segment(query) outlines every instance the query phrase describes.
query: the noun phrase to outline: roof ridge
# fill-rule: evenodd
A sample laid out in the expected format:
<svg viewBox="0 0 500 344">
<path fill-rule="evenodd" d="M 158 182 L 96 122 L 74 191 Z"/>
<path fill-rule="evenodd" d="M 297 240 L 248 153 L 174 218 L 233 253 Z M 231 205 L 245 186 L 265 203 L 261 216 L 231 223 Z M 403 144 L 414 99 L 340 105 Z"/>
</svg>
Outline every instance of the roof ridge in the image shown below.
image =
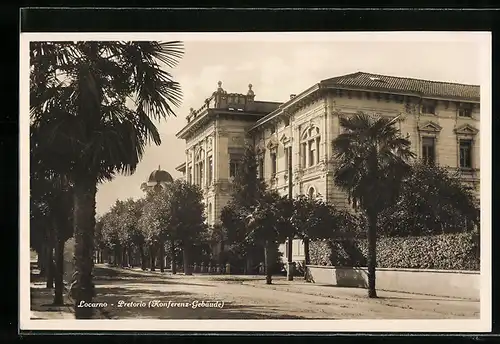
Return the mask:
<svg viewBox="0 0 500 344">
<path fill-rule="evenodd" d="M 398 79 L 402 79 L 418 81 L 423 81 L 433 83 L 437 83 L 449 85 L 454 85 L 469 86 L 480 87 L 480 85 L 472 84 L 461 83 L 442 81 L 426 79 L 413 78 L 409 77 L 396 76 L 390 75 L 380 74 L 365 72 L 359 71 L 361 72 L 357 72 L 357 73 L 362 74 L 369 75 L 377 77 L 386 77 Z M 345 75 L 343 77 L 350 75 L 356 74 L 356 73 L 353 73 Z"/>
</svg>

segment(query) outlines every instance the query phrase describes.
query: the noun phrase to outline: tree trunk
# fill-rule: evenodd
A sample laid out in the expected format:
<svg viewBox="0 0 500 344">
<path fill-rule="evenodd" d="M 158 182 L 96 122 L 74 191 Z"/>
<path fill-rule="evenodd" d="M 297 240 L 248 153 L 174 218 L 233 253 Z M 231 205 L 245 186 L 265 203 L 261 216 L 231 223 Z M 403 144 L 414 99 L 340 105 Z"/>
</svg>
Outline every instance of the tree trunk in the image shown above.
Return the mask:
<svg viewBox="0 0 500 344">
<path fill-rule="evenodd" d="M 54 305 L 63 305 L 64 303 L 63 297 L 64 285 L 63 276 L 64 278 L 64 247 L 65 243 L 63 239 L 58 235 L 55 246 L 55 279 Z"/>
<path fill-rule="evenodd" d="M 93 309 L 90 307 L 79 307 L 80 304 L 91 303 L 94 295 L 94 285 L 92 279 L 92 272 L 93 264 L 92 257 L 94 242 L 95 214 L 97 183 L 96 179 L 85 176 L 80 176 L 74 179 L 74 225 L 75 247 L 75 276 L 76 280 L 75 291 L 75 315 L 76 319 L 91 319 L 93 314 Z"/>
<path fill-rule="evenodd" d="M 37 268 L 39 269 L 40 273 L 40 277 L 46 276 L 45 275 L 45 266 L 44 255 L 45 257 L 44 251 L 45 249 L 43 244 L 37 253 Z"/>
<path fill-rule="evenodd" d="M 266 277 L 266 284 L 272 284 L 272 266 L 273 256 L 272 251 L 273 251 L 271 247 L 272 246 L 270 241 L 266 241 L 265 250 L 265 257 Z"/>
<path fill-rule="evenodd" d="M 121 251 L 121 265 L 122 267 L 126 267 L 128 265 L 127 262 L 127 257 L 126 252 L 127 250 L 124 246 Z"/>
<path fill-rule="evenodd" d="M 367 215 L 368 219 L 368 234 L 367 232 L 368 240 L 368 253 L 367 257 L 368 273 L 368 298 L 377 298 L 376 287 L 376 248 L 377 226 L 377 215 L 372 213 Z"/>
<path fill-rule="evenodd" d="M 54 273 L 55 273 L 53 257 L 53 248 L 52 243 L 49 243 L 47 248 L 46 261 L 46 288 L 50 289 L 54 288 Z"/>
<path fill-rule="evenodd" d="M 171 266 L 172 274 L 176 274 L 177 271 L 176 266 L 177 265 L 176 262 L 175 248 L 175 244 L 174 240 L 171 240 Z"/>
<path fill-rule="evenodd" d="M 192 273 L 190 267 L 190 259 L 189 255 L 190 247 L 188 243 L 184 242 L 183 245 L 183 255 L 184 273 L 186 275 L 192 275 Z"/>
<path fill-rule="evenodd" d="M 39 257 L 40 261 L 39 270 L 40 268 L 40 277 L 46 277 L 47 273 L 47 255 L 48 253 L 47 244 L 42 244 Z"/>
<path fill-rule="evenodd" d="M 139 245 L 139 248 L 141 260 L 141 268 L 144 272 L 145 271 L 147 267 L 146 266 L 147 264 L 143 245 Z"/>
<path fill-rule="evenodd" d="M 159 251 L 160 269 L 161 272 L 163 273 L 165 270 L 165 248 L 164 246 L 165 244 L 163 239 L 160 239 L 160 241 L 159 246 L 160 244 Z"/>
<path fill-rule="evenodd" d="M 293 268 L 293 237 L 289 237 L 287 241 L 288 242 L 287 249 L 287 280 L 289 281 L 293 281 L 293 277 L 294 273 Z"/>
<path fill-rule="evenodd" d="M 99 263 L 102 264 L 104 263 L 103 255 L 103 251 L 101 248 L 99 251 Z"/>
<path fill-rule="evenodd" d="M 132 248 L 133 247 L 129 247 L 127 251 L 128 253 L 128 263 L 131 268 L 133 268 L 134 264 Z"/>
<path fill-rule="evenodd" d="M 251 257 L 248 253 L 246 256 L 246 269 L 245 274 L 251 274 L 252 266 L 252 262 Z"/>
<path fill-rule="evenodd" d="M 154 245 L 150 245 L 150 262 L 151 266 L 150 267 L 150 271 L 155 271 L 156 265 L 155 252 Z"/>
<path fill-rule="evenodd" d="M 304 241 L 304 255 L 305 253 L 304 279 L 307 279 L 307 265 L 311 264 L 310 263 L 310 259 L 309 244 L 309 238 L 304 238 L 303 243 Z"/>
</svg>

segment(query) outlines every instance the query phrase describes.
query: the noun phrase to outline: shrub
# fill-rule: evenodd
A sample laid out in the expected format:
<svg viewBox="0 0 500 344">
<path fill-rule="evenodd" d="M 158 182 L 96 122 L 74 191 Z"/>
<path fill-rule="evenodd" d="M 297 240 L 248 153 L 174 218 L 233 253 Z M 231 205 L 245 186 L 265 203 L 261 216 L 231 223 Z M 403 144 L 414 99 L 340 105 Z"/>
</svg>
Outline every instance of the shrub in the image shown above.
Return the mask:
<svg viewBox="0 0 500 344">
<path fill-rule="evenodd" d="M 440 269 L 445 270 L 480 270 L 479 234 L 475 231 L 466 233 L 446 234 L 431 236 L 407 237 L 386 237 L 378 239 L 377 246 L 377 267 L 384 268 Z M 367 242 L 363 239 L 346 240 L 330 240 L 311 242 L 310 249 L 311 264 L 316 265 L 346 266 L 353 267 L 366 266 Z"/>
</svg>

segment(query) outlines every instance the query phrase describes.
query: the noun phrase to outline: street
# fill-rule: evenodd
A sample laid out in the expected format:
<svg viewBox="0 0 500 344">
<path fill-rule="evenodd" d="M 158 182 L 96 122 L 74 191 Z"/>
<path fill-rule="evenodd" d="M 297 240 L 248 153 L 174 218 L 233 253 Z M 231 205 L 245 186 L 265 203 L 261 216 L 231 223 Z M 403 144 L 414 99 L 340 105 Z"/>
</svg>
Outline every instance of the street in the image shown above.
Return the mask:
<svg viewBox="0 0 500 344">
<path fill-rule="evenodd" d="M 173 275 L 169 273 L 145 272 L 139 270 L 114 268 L 98 264 L 95 268 L 95 278 L 97 293 L 94 302 L 101 303 L 97 309 L 101 317 L 119 319 L 131 318 L 142 319 L 328 319 L 468 319 L 479 318 L 479 302 L 468 300 L 378 291 L 379 299 L 367 299 L 366 290 L 357 288 L 342 288 L 306 283 L 299 277 L 292 282 L 287 282 L 282 276 L 274 278 L 273 285 L 266 285 L 262 276 L 193 275 L 195 276 Z M 192 307 L 192 302 L 198 302 L 199 307 Z"/>
</svg>

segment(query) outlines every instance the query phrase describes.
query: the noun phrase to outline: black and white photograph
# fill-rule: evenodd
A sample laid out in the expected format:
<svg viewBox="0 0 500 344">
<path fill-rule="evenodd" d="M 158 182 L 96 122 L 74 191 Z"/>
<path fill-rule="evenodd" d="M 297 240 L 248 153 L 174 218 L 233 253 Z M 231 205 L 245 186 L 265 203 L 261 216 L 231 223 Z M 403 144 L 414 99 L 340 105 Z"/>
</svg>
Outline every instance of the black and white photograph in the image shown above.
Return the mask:
<svg viewBox="0 0 500 344">
<path fill-rule="evenodd" d="M 482 332 L 491 330 L 491 34 L 486 32 L 435 32 L 143 33 L 21 34 L 20 55 L 20 323 L 23 330 L 283 331 L 318 332 L 380 331 L 403 332 Z"/>
</svg>

